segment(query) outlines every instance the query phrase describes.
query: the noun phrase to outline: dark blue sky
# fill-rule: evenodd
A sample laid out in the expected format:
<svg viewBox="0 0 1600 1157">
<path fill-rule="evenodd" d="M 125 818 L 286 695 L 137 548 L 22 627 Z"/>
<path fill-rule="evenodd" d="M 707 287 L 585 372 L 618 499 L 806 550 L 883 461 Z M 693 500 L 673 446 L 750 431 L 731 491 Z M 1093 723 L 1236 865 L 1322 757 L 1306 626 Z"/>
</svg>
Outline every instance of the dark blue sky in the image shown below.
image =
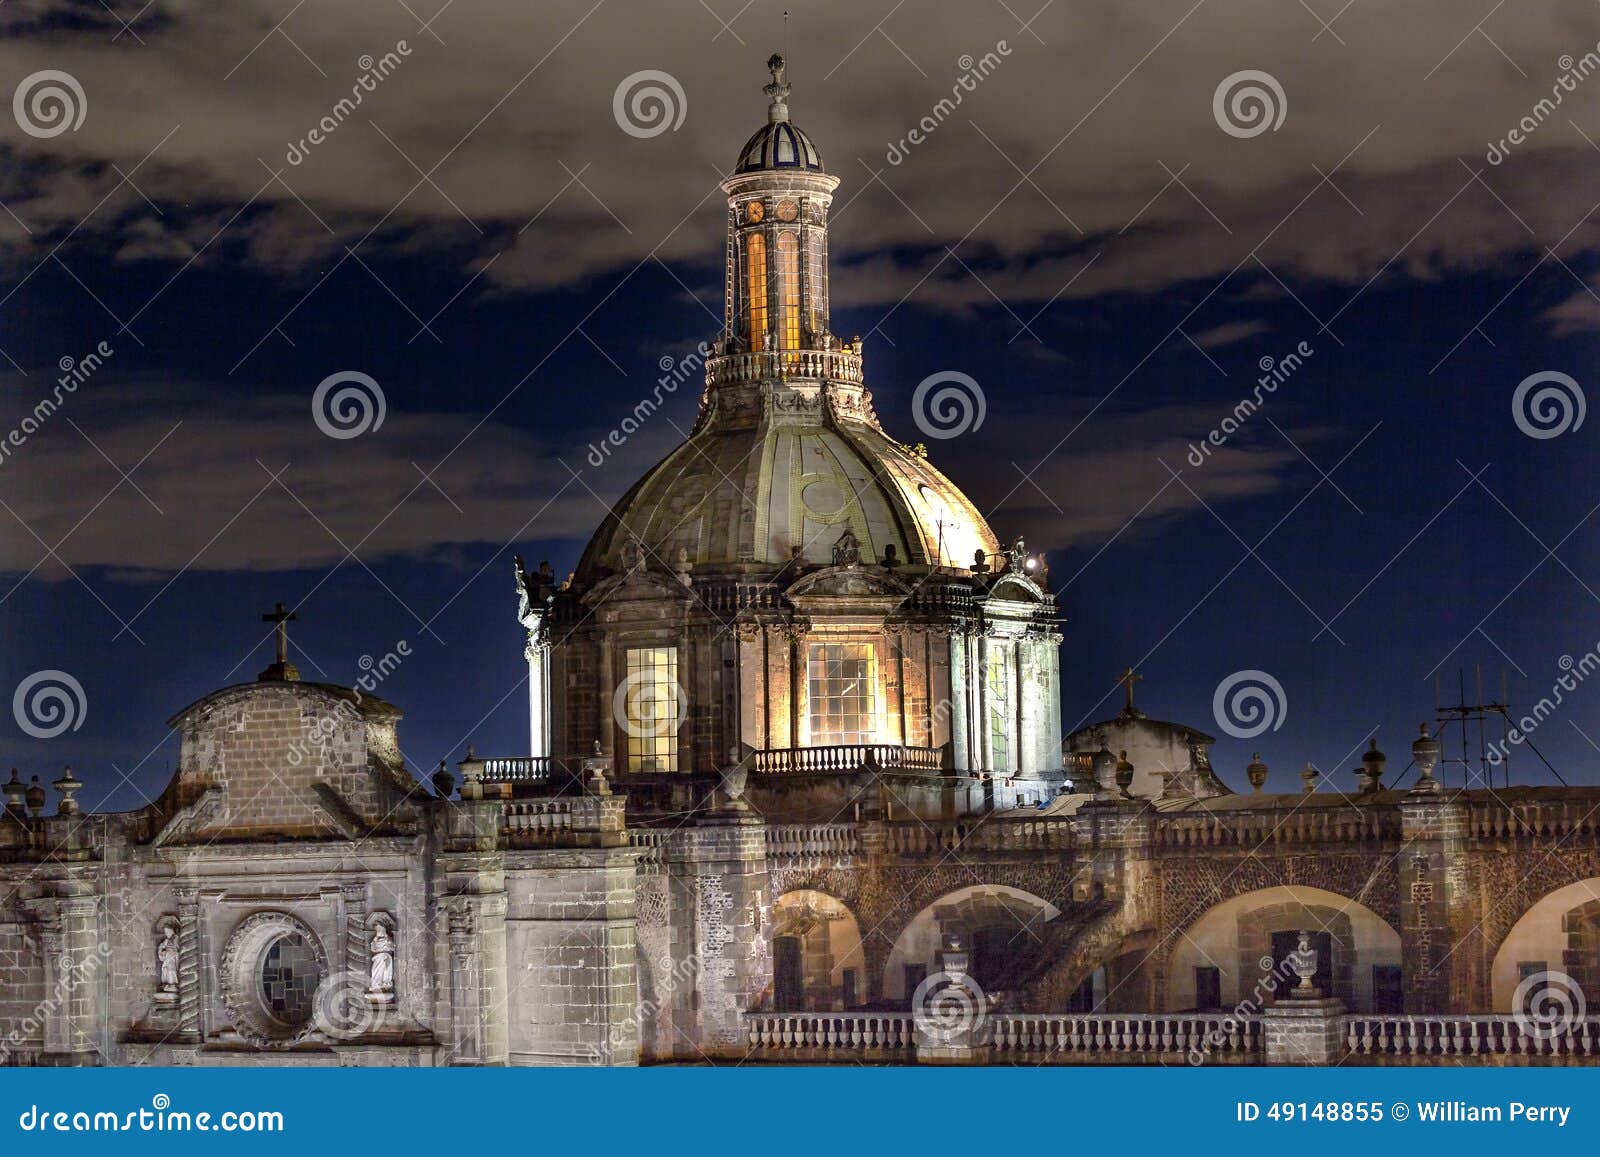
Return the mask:
<svg viewBox="0 0 1600 1157">
<path fill-rule="evenodd" d="M 1115 189 L 1123 209 L 1075 233 L 1051 209 L 1098 196 L 1081 170 L 1043 171 L 998 214 L 1052 218 L 1028 237 L 978 235 L 919 284 L 947 243 L 938 170 L 917 158 L 884 173 L 903 202 L 873 190 L 871 136 L 829 151 L 853 131 L 842 107 L 879 82 L 844 67 L 821 94 L 798 82 L 794 108 L 844 182 L 833 227 L 835 332 L 867 334 L 867 376 L 887 430 L 918 442 L 910 395 L 927 374 L 957 369 L 979 380 L 988 408 L 982 428 L 929 446 L 934 461 L 968 491 L 1000 537 L 1046 551 L 1064 616 L 1063 703 L 1068 726 L 1114 714 L 1121 668 L 1139 665 L 1141 707 L 1221 735 L 1213 759 L 1234 786 L 1255 749 L 1288 791 L 1308 758 L 1346 787 L 1369 733 L 1401 768 L 1418 721 L 1433 718 L 1436 677 L 1453 702 L 1460 671 L 1527 711 L 1600 639 L 1597 419 L 1549 440 L 1526 436 L 1512 417 L 1517 383 L 1545 370 L 1595 385 L 1600 314 L 1583 300 L 1600 269 L 1586 230 L 1540 262 L 1596 194 L 1600 157 L 1564 128 L 1565 206 L 1545 206 L 1525 173 L 1512 212 L 1457 167 L 1420 157 L 1352 170 L 1338 196 L 1311 172 L 1236 190 L 1216 175 L 1194 190 L 1187 218 L 1138 217 L 1131 231 L 1169 266 L 1048 299 L 1071 271 L 1123 252 L 1122 227 L 1165 182 Z M 690 176 L 621 134 L 608 113 L 568 126 L 545 155 L 536 101 L 500 109 L 478 138 L 560 175 L 579 171 L 587 138 L 638 148 L 638 164 L 583 176 L 595 194 L 574 220 L 537 219 L 548 185 L 469 229 L 439 197 L 347 254 L 377 219 L 335 198 L 255 202 L 165 173 L 147 203 L 125 188 L 90 227 L 71 232 L 79 211 L 8 237 L 0 309 L 7 428 L 48 391 L 56 363 L 109 339 L 116 353 L 0 470 L 8 572 L 0 589 L 0 690 L 47 668 L 70 672 L 84 687 L 88 712 L 78 731 L 32 740 L 5 714 L 8 762 L 48 780 L 67 762 L 90 784 L 85 802 L 131 808 L 164 786 L 178 747 L 163 721 L 210 689 L 251 677 L 272 658 L 260 614 L 277 600 L 303 604 L 292 635 L 303 676 L 346 683 L 404 638 L 412 654 L 378 692 L 405 710 L 401 743 L 419 774 L 465 750 L 516 754 L 526 746 L 526 690 L 511 575 L 513 553 L 568 571 L 611 502 L 693 423 L 698 388 L 686 388 L 603 468 L 585 462 L 586 448 L 654 387 L 658 361 L 712 335 L 721 310 L 720 209 L 708 160 Z M 733 124 L 759 124 L 762 43 L 743 49 L 726 39 L 673 59 L 692 104 L 730 106 Z M 25 220 L 66 191 L 64 171 L 97 188 L 113 163 L 13 134 L 0 143 L 12 175 L 1 197 Z M 1600 782 L 1600 681 L 1579 686 L 1532 738 L 1569 782 Z M 382 428 L 336 444 L 310 426 L 310 395 L 321 379 L 354 368 L 381 382 L 388 414 Z M 1269 672 L 1285 690 L 1282 727 L 1250 741 L 1224 736 L 1212 711 L 1217 685 L 1242 669 Z M 639 180 L 696 242 L 648 259 L 601 210 Z M 1195 468 L 1186 454 L 1254 388 L 1261 358 L 1280 359 L 1304 341 L 1313 352 L 1213 460 Z M 992 181 L 962 219 L 971 224 L 1015 179 L 972 122 L 938 130 Z M 1341 214 L 1388 220 L 1342 276 L 1313 251 Z M 1038 104 L 1016 65 L 985 82 L 985 119 L 1014 126 Z M 473 277 L 488 256 L 543 233 L 551 276 Z M 1367 130 L 1323 113 L 1299 143 L 1326 172 Z M 647 57 L 615 59 L 591 35 L 574 39 L 569 67 L 603 73 L 600 98 Z M 1472 251 L 1479 216 L 1504 212 L 1533 221 L 1526 237 Z M 745 133 L 716 124 L 694 146 L 729 165 Z M 144 151 L 169 127 L 156 103 L 131 115 Z M 1121 132 L 1164 137 L 1175 114 L 1145 107 Z M 897 236 L 884 215 L 929 217 L 938 243 Z M 913 120 L 947 83 L 912 79 L 902 111 Z M 1188 247 L 1216 209 L 1224 258 Z M 295 231 L 325 215 L 340 242 L 324 252 Z M 1074 119 L 1094 106 L 1095 91 L 1062 88 L 1054 99 Z M 1237 64 L 1194 68 L 1202 122 L 1214 82 Z M 1515 752 L 1515 779 L 1553 782 L 1530 752 Z M 1252 242 L 1309 194 L 1255 261 Z M 467 104 L 436 113 L 464 130 L 480 115 Z M 127 469 L 168 434 L 122 486 L 99 450 Z M 618 259 L 571 259 L 585 236 Z M 1047 264 L 1050 287 L 1025 286 L 1028 270 Z M 539 75 L 530 87 L 552 100 L 560 81 Z M 91 87 L 91 118 L 117 98 Z M 441 183 L 455 195 L 476 176 L 461 172 Z"/>
</svg>

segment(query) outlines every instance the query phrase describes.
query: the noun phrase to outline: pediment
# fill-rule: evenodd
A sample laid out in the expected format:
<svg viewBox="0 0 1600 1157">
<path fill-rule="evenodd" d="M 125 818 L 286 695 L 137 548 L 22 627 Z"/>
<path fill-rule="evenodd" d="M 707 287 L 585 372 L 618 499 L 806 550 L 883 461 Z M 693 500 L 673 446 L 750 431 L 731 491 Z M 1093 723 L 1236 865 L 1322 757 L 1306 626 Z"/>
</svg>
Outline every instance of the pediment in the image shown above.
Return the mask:
<svg viewBox="0 0 1600 1157">
<path fill-rule="evenodd" d="M 1009 572 L 997 579 L 986 595 L 987 600 L 1002 600 L 1016 602 L 1044 603 L 1048 601 L 1048 597 L 1041 587 L 1025 575 Z"/>
<path fill-rule="evenodd" d="M 883 569 L 852 565 L 824 568 L 807 574 L 789 586 L 785 593 L 791 601 L 822 598 L 835 598 L 887 600 L 897 603 L 912 594 L 911 588 Z"/>
</svg>

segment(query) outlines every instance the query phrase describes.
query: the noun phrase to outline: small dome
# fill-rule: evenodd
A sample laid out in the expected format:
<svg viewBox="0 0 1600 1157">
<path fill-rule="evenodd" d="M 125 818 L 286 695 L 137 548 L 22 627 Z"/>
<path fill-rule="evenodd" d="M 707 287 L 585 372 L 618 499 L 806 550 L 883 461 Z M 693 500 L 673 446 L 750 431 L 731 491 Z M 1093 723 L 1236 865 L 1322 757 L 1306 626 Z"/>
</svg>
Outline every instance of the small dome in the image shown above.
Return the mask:
<svg viewBox="0 0 1600 1157">
<path fill-rule="evenodd" d="M 767 170 L 799 169 L 817 172 L 825 171 L 820 155 L 808 135 L 787 120 L 764 124 L 747 142 L 739 155 L 736 171 L 740 173 Z"/>
<path fill-rule="evenodd" d="M 791 86 L 786 79 L 786 64 L 782 55 L 773 55 L 766 64 L 772 75 L 772 81 L 762 90 L 769 98 L 768 121 L 746 143 L 740 153 L 736 169 L 738 173 L 791 170 L 823 172 L 824 168 L 819 153 L 807 134 L 790 122 L 787 101 Z"/>
</svg>

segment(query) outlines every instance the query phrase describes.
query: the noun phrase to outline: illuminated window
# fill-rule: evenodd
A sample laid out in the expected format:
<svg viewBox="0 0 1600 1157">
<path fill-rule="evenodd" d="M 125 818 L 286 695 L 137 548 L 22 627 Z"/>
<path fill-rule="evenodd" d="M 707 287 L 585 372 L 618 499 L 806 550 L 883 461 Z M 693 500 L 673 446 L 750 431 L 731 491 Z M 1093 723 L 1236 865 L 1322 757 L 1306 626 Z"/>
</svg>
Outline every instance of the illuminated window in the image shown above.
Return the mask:
<svg viewBox="0 0 1600 1157">
<path fill-rule="evenodd" d="M 810 243 L 806 256 L 806 301 L 811 330 L 815 333 L 826 333 L 828 317 L 826 269 L 826 231 L 813 229 L 809 237 Z"/>
<path fill-rule="evenodd" d="M 814 644 L 809 647 L 808 680 L 810 703 L 810 740 L 813 747 L 876 742 L 877 731 L 875 706 L 877 665 L 876 648 L 871 644 Z"/>
<path fill-rule="evenodd" d="M 992 645 L 987 648 L 986 661 L 986 696 L 990 745 L 990 770 L 997 771 L 1015 770 L 1010 767 L 1010 732 L 1007 651 L 1004 647 Z"/>
<path fill-rule="evenodd" d="M 677 652 L 675 647 L 641 647 L 626 649 L 626 671 L 617 720 L 626 735 L 627 770 L 632 771 L 678 771 L 678 745 L 679 727 L 684 714 L 683 692 L 677 680 Z"/>
<path fill-rule="evenodd" d="M 779 348 L 785 350 L 800 349 L 800 303 L 801 297 L 799 269 L 798 234 L 792 231 L 782 231 L 778 237 L 778 252 L 781 302 Z"/>
<path fill-rule="evenodd" d="M 747 237 L 747 279 L 746 294 L 750 344 L 753 349 L 763 349 L 764 335 L 768 332 L 767 267 L 764 234 L 752 231 Z"/>
</svg>

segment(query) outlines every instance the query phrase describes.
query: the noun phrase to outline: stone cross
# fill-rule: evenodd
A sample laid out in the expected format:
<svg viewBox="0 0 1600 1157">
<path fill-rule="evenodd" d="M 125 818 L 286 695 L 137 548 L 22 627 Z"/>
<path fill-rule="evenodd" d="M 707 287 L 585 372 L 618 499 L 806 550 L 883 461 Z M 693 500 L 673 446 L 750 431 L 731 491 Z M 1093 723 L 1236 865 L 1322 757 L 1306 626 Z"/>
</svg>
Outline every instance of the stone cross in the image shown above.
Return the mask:
<svg viewBox="0 0 1600 1157">
<path fill-rule="evenodd" d="M 1125 687 L 1126 697 L 1125 713 L 1131 714 L 1135 713 L 1134 696 L 1134 684 L 1145 677 L 1136 674 L 1130 665 L 1119 678 L 1116 683 Z"/>
<path fill-rule="evenodd" d="M 288 661 L 288 644 L 287 623 L 297 620 L 297 615 L 287 609 L 282 602 L 278 602 L 273 611 L 262 615 L 262 621 L 274 624 L 276 633 L 276 662 L 259 676 L 262 681 L 273 680 L 294 681 L 299 679 L 298 669 Z"/>
<path fill-rule="evenodd" d="M 287 623 L 297 620 L 297 615 L 287 609 L 280 600 L 272 612 L 263 614 L 262 621 L 275 624 L 276 636 L 276 660 L 279 665 L 286 664 L 288 653 L 288 644 Z"/>
</svg>

